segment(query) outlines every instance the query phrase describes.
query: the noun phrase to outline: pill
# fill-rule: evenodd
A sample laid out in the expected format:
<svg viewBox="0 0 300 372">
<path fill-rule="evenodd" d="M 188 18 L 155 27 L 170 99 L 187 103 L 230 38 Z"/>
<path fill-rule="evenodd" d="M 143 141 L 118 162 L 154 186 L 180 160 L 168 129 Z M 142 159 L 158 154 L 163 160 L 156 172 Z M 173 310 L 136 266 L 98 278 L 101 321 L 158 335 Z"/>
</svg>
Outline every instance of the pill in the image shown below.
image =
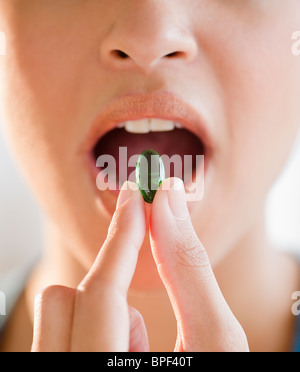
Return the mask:
<svg viewBox="0 0 300 372">
<path fill-rule="evenodd" d="M 149 149 L 143 152 L 139 157 L 136 166 L 136 181 L 144 199 L 146 203 L 152 204 L 157 191 L 159 187 L 165 178 L 165 169 L 163 161 L 159 153 L 154 150 Z"/>
</svg>

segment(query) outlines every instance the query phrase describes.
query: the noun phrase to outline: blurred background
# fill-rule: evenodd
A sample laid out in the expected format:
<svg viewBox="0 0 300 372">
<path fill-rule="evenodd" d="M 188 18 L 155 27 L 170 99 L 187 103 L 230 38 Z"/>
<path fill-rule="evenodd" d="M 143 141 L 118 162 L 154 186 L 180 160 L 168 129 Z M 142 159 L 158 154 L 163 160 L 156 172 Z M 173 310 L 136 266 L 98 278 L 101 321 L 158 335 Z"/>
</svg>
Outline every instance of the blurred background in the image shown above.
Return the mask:
<svg viewBox="0 0 300 372">
<path fill-rule="evenodd" d="M 7 315 L 13 307 L 21 289 L 20 286 L 25 284 L 30 269 L 40 256 L 42 243 L 42 219 L 37 206 L 18 172 L 10 154 L 7 146 L 3 137 L 1 123 L 0 124 L 0 291 L 4 293 L 6 297 L 6 302 L 5 306 Z M 0 316 L 0 329 L 8 317 Z"/>
<path fill-rule="evenodd" d="M 42 231 L 41 216 L 33 198 L 27 188 L 18 172 L 10 155 L 2 133 L 0 124 L 0 290 L 4 290 L 18 275 L 24 275 L 24 271 L 36 260 L 40 253 L 42 245 Z M 266 216 L 268 233 L 273 243 L 281 249 L 288 249 L 300 253 L 300 174 L 299 170 L 300 158 L 300 135 L 290 158 L 290 160 L 280 178 L 271 191 L 267 203 L 267 211 Z"/>
</svg>

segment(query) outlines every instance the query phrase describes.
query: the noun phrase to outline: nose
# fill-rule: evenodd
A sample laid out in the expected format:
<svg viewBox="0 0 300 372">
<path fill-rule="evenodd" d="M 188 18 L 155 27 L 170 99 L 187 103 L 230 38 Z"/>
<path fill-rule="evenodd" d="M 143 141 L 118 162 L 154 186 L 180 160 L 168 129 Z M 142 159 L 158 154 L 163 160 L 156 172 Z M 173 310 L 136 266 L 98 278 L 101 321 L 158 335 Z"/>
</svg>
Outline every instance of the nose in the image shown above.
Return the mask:
<svg viewBox="0 0 300 372">
<path fill-rule="evenodd" d="M 112 68 L 119 69 L 139 68 L 147 70 L 165 61 L 169 61 L 179 60 L 183 62 L 189 62 L 194 59 L 197 54 L 198 50 L 197 42 L 192 32 L 188 26 L 188 20 L 183 16 L 185 12 L 183 7 L 179 9 L 176 5 L 176 1 L 131 0 L 126 8 L 124 7 L 116 17 L 112 26 L 102 42 L 101 47 L 101 58 L 103 63 Z"/>
</svg>

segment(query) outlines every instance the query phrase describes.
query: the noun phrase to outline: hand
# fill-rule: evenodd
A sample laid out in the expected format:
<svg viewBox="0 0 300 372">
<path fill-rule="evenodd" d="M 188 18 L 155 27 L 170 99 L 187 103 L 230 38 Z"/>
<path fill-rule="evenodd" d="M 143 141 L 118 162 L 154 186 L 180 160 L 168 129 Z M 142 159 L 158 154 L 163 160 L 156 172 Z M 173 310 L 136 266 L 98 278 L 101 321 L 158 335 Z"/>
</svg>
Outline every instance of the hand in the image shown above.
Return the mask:
<svg viewBox="0 0 300 372">
<path fill-rule="evenodd" d="M 160 276 L 168 292 L 177 321 L 178 333 L 175 350 L 188 352 L 223 351 L 233 352 L 238 351 L 242 352 L 249 351 L 248 343 L 244 331 L 231 311 L 222 294 L 216 280 L 207 255 L 193 228 L 188 211 L 183 183 L 178 179 L 167 179 L 157 193 L 152 207 L 151 218 L 151 246 Z"/>
<path fill-rule="evenodd" d="M 146 227 L 144 203 L 139 191 L 126 190 L 123 186 L 118 202 L 118 207 L 111 224 L 108 236 L 91 270 L 76 290 L 63 287 L 49 287 L 38 296 L 36 303 L 33 351 L 149 351 L 148 339 L 143 319 L 136 309 L 129 307 L 127 303 L 127 293 L 136 266 L 138 253 L 143 241 Z M 176 179 L 166 180 L 172 186 L 170 191 L 159 190 L 153 203 L 150 222 L 152 251 L 163 282 L 166 287 L 177 319 L 178 333 L 175 351 L 248 351 L 248 344 L 243 330 L 229 308 L 220 291 L 205 251 L 192 226 L 187 208 L 182 181 Z"/>
<path fill-rule="evenodd" d="M 122 351 L 149 351 L 148 339 L 143 319 L 137 310 L 127 305 L 127 294 L 136 266 L 139 251 L 144 239 L 146 228 L 145 208 L 143 199 L 139 190 L 134 191 L 125 184 L 122 189 L 118 200 L 117 209 L 112 220 L 107 238 L 93 266 L 78 288 L 74 289 L 58 286 L 48 287 L 36 297 L 34 327 L 34 337 L 32 351 L 39 352 L 99 351 L 115 352 Z"/>
</svg>

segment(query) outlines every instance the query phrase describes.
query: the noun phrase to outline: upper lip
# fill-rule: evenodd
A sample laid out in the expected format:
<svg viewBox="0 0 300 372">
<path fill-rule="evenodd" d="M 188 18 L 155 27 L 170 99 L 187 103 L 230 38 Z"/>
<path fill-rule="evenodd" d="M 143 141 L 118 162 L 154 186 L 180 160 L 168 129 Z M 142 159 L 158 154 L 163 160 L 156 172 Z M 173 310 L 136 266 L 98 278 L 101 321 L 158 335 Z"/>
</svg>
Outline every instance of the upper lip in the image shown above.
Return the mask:
<svg viewBox="0 0 300 372">
<path fill-rule="evenodd" d="M 107 133 L 117 127 L 119 123 L 147 118 L 158 118 L 177 122 L 200 138 L 205 147 L 206 153 L 212 148 L 212 138 L 207 123 L 199 111 L 173 93 L 167 92 L 156 92 L 154 93 L 134 93 L 126 94 L 114 100 L 105 107 L 100 114 L 92 124 L 89 131 L 87 138 L 84 144 L 84 151 L 91 151 L 100 139 Z"/>
</svg>

